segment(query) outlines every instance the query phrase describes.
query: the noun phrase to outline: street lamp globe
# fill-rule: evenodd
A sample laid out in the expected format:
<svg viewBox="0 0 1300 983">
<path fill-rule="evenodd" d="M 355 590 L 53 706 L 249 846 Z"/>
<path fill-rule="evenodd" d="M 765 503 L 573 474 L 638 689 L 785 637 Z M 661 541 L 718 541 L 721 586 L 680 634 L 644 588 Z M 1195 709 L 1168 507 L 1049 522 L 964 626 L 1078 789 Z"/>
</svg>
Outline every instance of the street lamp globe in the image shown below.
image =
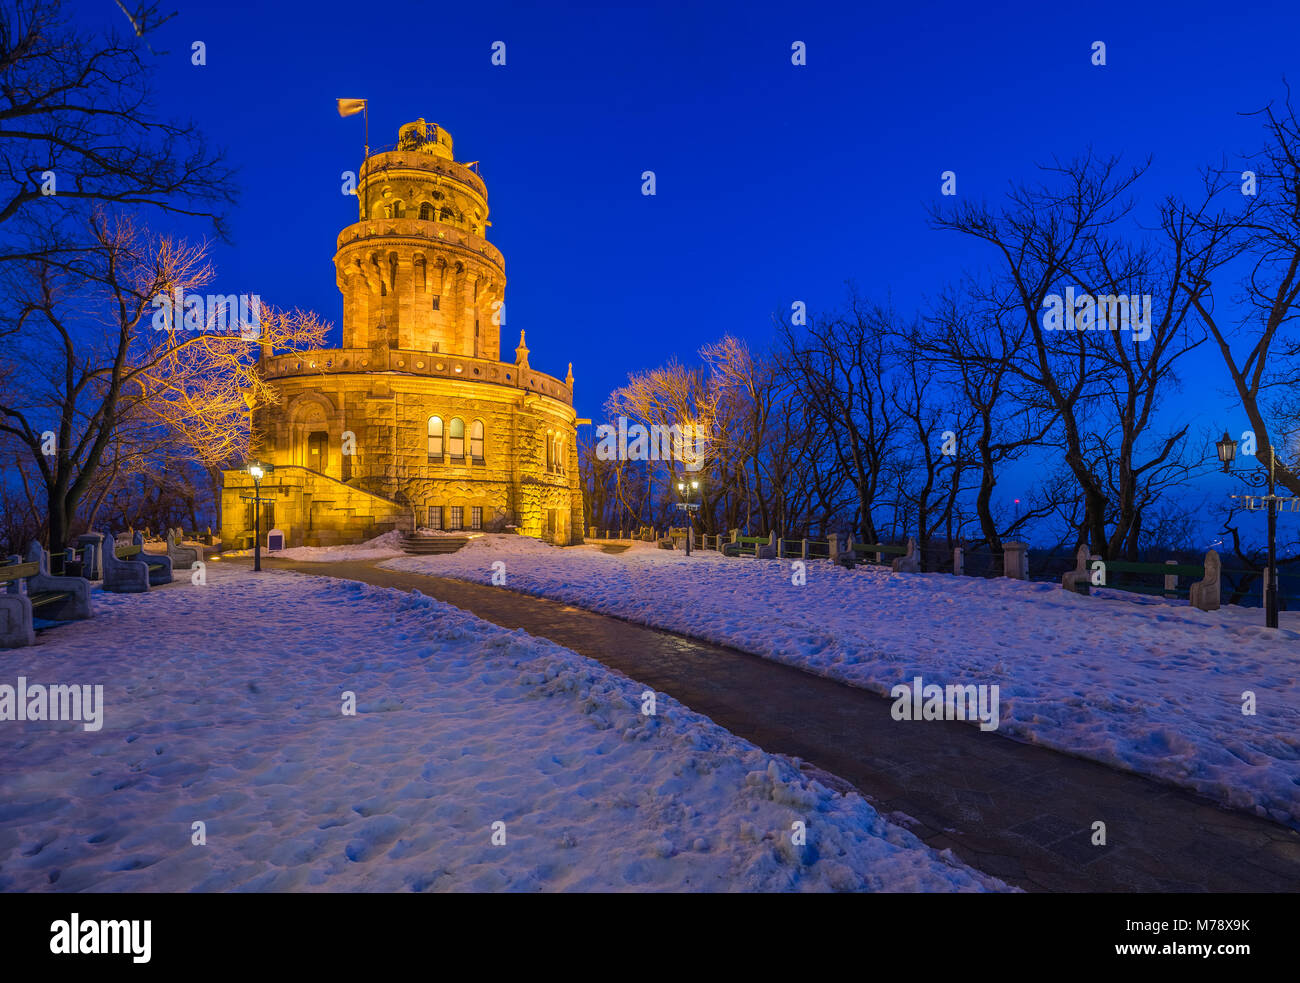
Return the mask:
<svg viewBox="0 0 1300 983">
<path fill-rule="evenodd" d="M 1236 454 L 1237 444 L 1225 430 L 1223 438 L 1216 443 L 1216 447 L 1219 459 L 1223 463 L 1225 473 L 1229 471 Z"/>
<path fill-rule="evenodd" d="M 255 481 L 260 481 L 264 474 L 263 469 L 258 464 L 254 464 L 249 467 L 249 472 Z"/>
</svg>

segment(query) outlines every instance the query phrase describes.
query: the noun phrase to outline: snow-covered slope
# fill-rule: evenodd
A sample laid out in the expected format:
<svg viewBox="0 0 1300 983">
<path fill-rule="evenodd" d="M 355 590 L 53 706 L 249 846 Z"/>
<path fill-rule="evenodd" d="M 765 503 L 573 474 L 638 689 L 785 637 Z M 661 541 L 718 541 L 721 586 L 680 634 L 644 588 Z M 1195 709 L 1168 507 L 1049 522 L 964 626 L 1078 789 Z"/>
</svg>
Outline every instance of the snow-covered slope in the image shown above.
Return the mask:
<svg viewBox="0 0 1300 983">
<path fill-rule="evenodd" d="M 1006 886 L 928 848 L 910 833 L 886 821 L 856 794 L 840 795 L 805 777 L 794 762 L 767 754 L 660 694 L 654 717 L 642 714 L 642 686 L 552 643 L 493 626 L 432 599 L 353 583 L 211 565 L 206 588 L 182 583 L 144 595 L 95 595 L 96 618 L 43 633 L 37 646 L 0 653 L 0 683 L 103 684 L 105 703 L 103 729 L 89 733 L 77 722 L 0 722 L 0 891 L 437 890 L 990 890 Z M 806 846 L 791 840 L 795 822 L 806 824 Z M 355 694 L 356 715 L 341 713 L 347 693 Z M 202 823 L 207 843 L 195 844 L 195 823 Z"/>
<path fill-rule="evenodd" d="M 615 556 L 594 547 L 511 550 L 508 537 L 487 537 L 452 555 L 389 560 L 382 566 L 490 583 L 493 561 L 505 561 L 506 586 L 738 648 L 884 694 L 919 675 L 928 684 L 997 684 L 1000 688 L 1001 733 L 1148 775 L 1300 828 L 1300 613 L 1284 612 L 1280 630 L 1264 629 L 1259 609 L 1228 608 L 1204 613 L 1186 604 L 1103 590 L 1084 598 L 1050 584 L 892 573 L 878 567 L 846 571 L 821 560 L 807 563 L 805 585 L 795 585 L 791 561 L 722 558 L 713 551 L 686 556 L 639 543 Z M 1254 694 L 1255 714 L 1243 714 L 1247 692 Z"/>
</svg>

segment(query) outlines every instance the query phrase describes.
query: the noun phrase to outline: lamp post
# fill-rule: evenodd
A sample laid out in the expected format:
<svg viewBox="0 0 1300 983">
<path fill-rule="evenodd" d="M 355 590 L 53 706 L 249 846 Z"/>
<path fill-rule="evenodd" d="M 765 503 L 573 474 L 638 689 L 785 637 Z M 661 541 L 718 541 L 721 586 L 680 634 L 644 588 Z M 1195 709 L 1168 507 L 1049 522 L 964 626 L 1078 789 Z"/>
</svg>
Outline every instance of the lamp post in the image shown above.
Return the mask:
<svg viewBox="0 0 1300 983">
<path fill-rule="evenodd" d="M 266 473 L 274 469 L 273 465 L 260 463 L 255 461 L 248 464 L 244 470 L 254 479 L 254 493 L 251 497 L 254 505 L 254 572 L 261 572 L 260 537 L 260 503 L 262 499 L 260 492 L 260 482 Z M 246 500 L 250 496 L 243 496 Z"/>
<path fill-rule="evenodd" d="M 688 482 L 684 480 L 678 482 L 677 487 L 682 500 L 678 503 L 677 507 L 686 513 L 687 528 L 686 545 L 686 556 L 690 555 L 693 537 L 693 512 L 699 510 L 701 504 L 693 498 L 698 493 L 700 486 L 699 479 L 692 479 Z"/>
<path fill-rule="evenodd" d="M 1268 469 L 1260 465 L 1254 470 L 1238 473 L 1238 477 L 1252 487 L 1267 486 L 1267 496 L 1245 496 L 1248 510 L 1255 511 L 1253 503 L 1259 497 L 1267 511 L 1267 526 L 1268 558 L 1266 572 L 1265 599 L 1266 627 L 1278 628 L 1278 604 L 1276 550 L 1276 512 L 1282 502 L 1291 502 L 1294 510 L 1298 497 L 1278 497 L 1275 493 L 1275 477 L 1276 451 L 1270 444 Z M 1223 465 L 1224 474 L 1231 473 L 1232 465 L 1236 455 L 1236 443 L 1225 430 L 1223 438 L 1216 443 L 1217 454 Z"/>
</svg>

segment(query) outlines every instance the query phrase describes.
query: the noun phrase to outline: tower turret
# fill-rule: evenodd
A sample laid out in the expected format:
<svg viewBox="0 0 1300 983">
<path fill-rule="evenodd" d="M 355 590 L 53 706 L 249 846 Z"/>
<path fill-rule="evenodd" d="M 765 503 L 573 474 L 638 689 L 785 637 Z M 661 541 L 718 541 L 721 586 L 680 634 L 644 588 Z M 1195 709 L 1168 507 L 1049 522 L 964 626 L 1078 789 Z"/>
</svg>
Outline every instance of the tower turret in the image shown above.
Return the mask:
<svg viewBox="0 0 1300 983">
<path fill-rule="evenodd" d="M 344 297 L 343 344 L 345 348 L 377 346 L 497 359 L 499 355 L 499 315 L 505 287 L 504 258 L 486 239 L 488 212 L 486 184 L 473 166 L 455 161 L 451 135 L 439 126 L 420 119 L 400 127 L 397 146 L 372 154 L 362 165 L 358 188 L 361 218 L 340 232 L 335 260 L 337 284 Z"/>
</svg>

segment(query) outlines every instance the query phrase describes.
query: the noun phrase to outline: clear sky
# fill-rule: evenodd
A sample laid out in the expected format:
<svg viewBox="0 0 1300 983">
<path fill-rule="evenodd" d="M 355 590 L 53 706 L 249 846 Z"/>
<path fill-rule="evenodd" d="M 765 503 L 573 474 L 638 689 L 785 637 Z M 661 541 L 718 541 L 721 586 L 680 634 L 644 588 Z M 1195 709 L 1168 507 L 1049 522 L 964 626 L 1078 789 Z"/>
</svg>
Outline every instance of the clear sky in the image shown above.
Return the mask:
<svg viewBox="0 0 1300 983">
<path fill-rule="evenodd" d="M 481 160 L 493 214 L 489 237 L 505 253 L 508 282 L 503 354 L 526 328 L 533 366 L 562 378 L 572 359 L 579 415 L 598 417 L 605 397 L 628 373 L 692 354 L 727 331 L 760 343 L 770 339 L 773 313 L 803 299 L 812 312 L 841 303 L 845 280 L 909 313 L 986 257 L 971 244 L 928 227 L 923 208 L 939 194 L 941 171 L 954 170 L 961 196 L 1000 196 L 1010 181 L 1032 177 L 1034 162 L 1085 150 L 1156 160 L 1139 193 L 1151 207 L 1167 192 L 1193 191 L 1198 167 L 1237 157 L 1260 143 L 1258 123 L 1238 116 L 1282 95 L 1282 75 L 1300 85 L 1300 5 L 1289 0 L 1227 4 L 1189 0 L 1084 4 L 1031 2 L 898 4 L 787 2 L 613 4 L 250 2 L 171 0 L 179 15 L 157 37 L 162 113 L 194 118 L 239 168 L 243 197 L 233 215 L 233 242 L 216 250 L 221 291 L 257 293 L 273 305 L 311 307 L 337 323 L 342 310 L 331 263 L 336 233 L 355 218 L 356 200 L 340 194 L 341 172 L 359 167 L 362 117 L 338 118 L 336 97 L 369 99 L 371 145 L 392 143 L 399 125 L 421 116 L 450 130 L 459 160 Z M 1171 410 L 1217 432 L 1247 428 L 1212 351 L 1186 363 L 1186 392 Z M 126 21 L 112 0 L 76 0 L 87 19 Z M 1107 66 L 1092 66 L 1090 45 L 1106 42 Z M 644 170 L 657 174 L 657 196 L 640 194 Z M 206 66 L 191 65 L 191 42 L 206 43 Z M 790 64 L 795 40 L 807 45 L 807 66 Z M 506 65 L 490 63 L 495 41 L 506 42 Z"/>
</svg>

